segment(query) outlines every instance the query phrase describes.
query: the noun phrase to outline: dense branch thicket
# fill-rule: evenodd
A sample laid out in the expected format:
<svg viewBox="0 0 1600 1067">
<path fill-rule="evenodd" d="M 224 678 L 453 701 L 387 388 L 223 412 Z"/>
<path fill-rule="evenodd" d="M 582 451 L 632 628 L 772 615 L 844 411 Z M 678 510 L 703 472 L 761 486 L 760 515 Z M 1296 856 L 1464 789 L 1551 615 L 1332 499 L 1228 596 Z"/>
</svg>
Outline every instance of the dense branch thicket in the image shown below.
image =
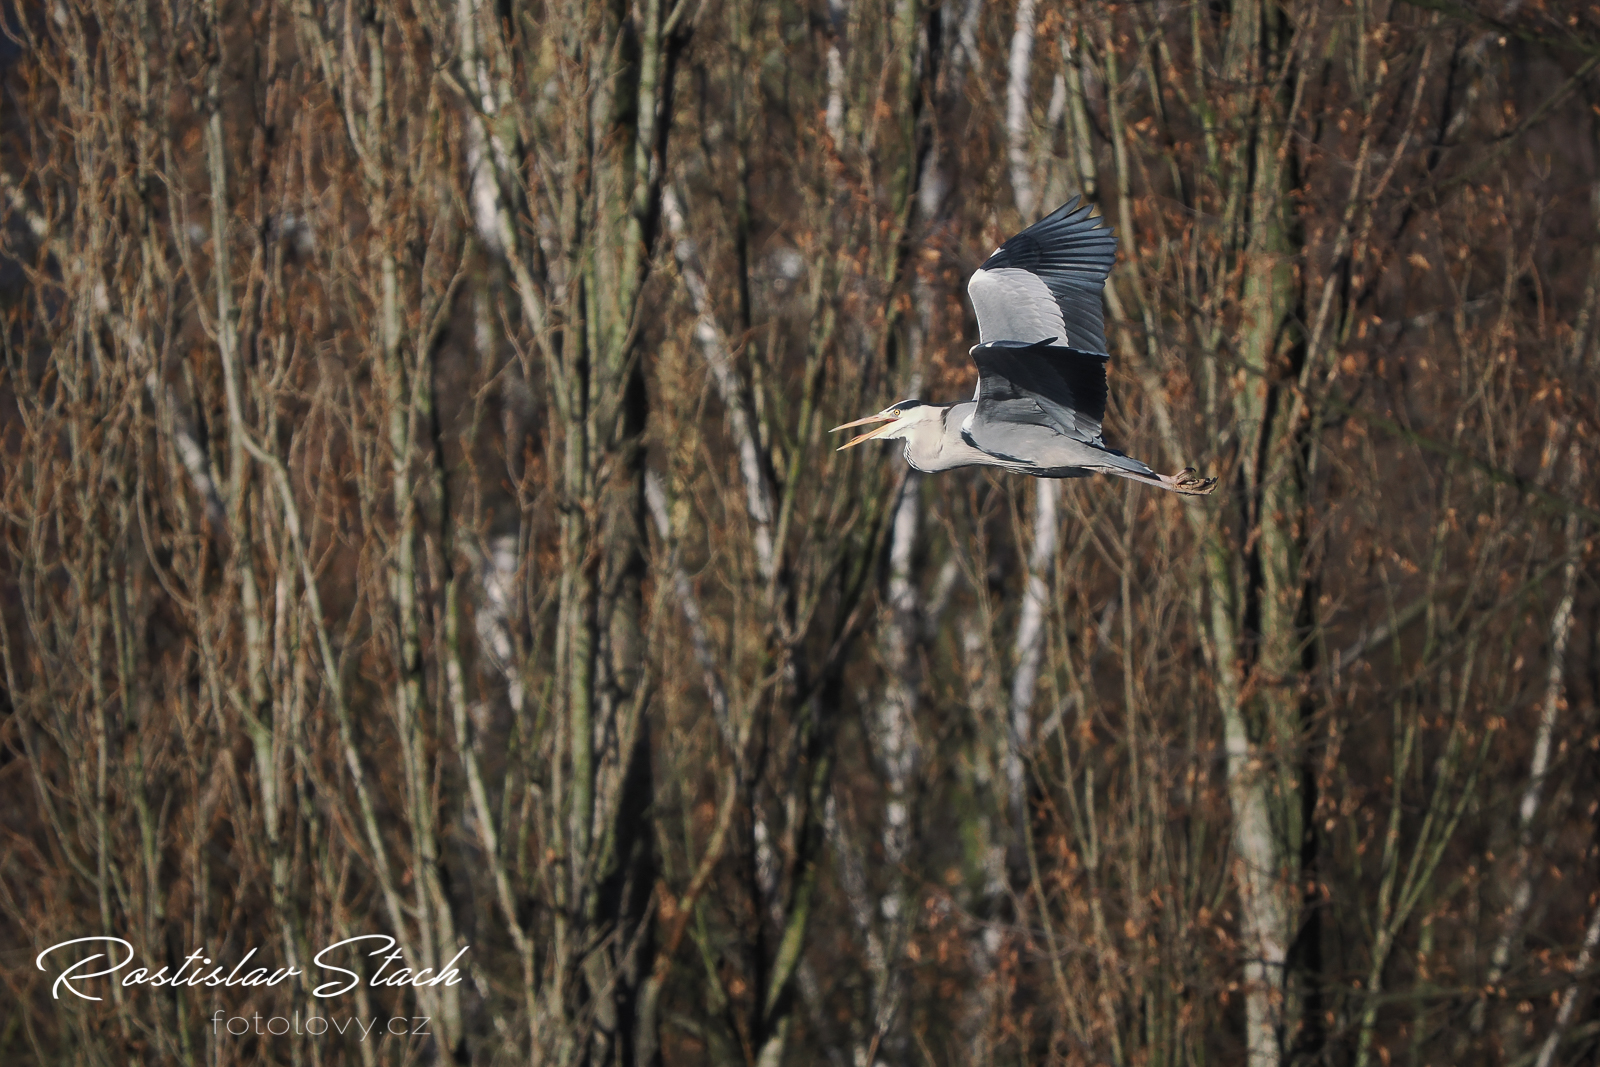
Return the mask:
<svg viewBox="0 0 1600 1067">
<path fill-rule="evenodd" d="M 52 0 L 7 10 L 0 109 L 0 818 L 0 1057 L 9 1063 L 1094 1064 L 1570 1064 L 1599 1062 L 1600 591 L 1595 583 L 1600 415 L 1600 14 L 1576 4 L 1287 0 L 1105 4 L 1081 0 L 350 0 Z M 1107 290 L 1112 442 L 1169 470 L 1193 463 L 1223 488 L 1195 502 L 1111 478 L 1051 483 L 981 471 L 909 476 L 894 448 L 836 453 L 826 429 L 908 395 L 955 401 L 972 387 L 966 275 L 1006 235 L 1080 192 L 1118 229 L 1122 253 Z M 81 983 L 61 993 L 49 947 L 91 935 L 122 937 L 149 972 L 204 957 L 304 972 L 271 987 Z M 316 954 L 347 937 L 389 936 L 404 962 L 344 952 L 360 976 L 457 965 L 463 982 L 317 996 Z M 430 1019 L 425 1035 L 305 1033 L 310 1016 Z M 297 1020 L 288 1034 L 222 1029 L 217 1015 Z"/>
</svg>

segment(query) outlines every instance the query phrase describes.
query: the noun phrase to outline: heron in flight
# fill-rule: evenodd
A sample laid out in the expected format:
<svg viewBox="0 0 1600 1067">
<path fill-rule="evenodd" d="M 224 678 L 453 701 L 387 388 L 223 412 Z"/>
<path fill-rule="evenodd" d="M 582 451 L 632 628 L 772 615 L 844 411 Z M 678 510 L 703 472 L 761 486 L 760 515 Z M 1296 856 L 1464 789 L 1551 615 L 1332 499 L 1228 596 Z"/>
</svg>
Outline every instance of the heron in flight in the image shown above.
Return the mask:
<svg viewBox="0 0 1600 1067">
<path fill-rule="evenodd" d="M 1216 479 L 1198 477 L 1191 467 L 1169 477 L 1106 445 L 1101 429 L 1107 398 L 1106 362 L 1108 357 L 1100 296 L 1115 257 L 1116 237 L 1078 197 L 1008 240 L 973 273 L 968 289 L 979 325 L 980 343 L 970 351 L 980 373 L 973 401 L 942 406 L 904 399 L 878 413 L 835 427 L 835 431 L 873 423 L 884 424 L 843 444 L 840 451 L 870 440 L 905 439 L 905 459 L 916 470 L 932 473 L 977 464 L 1048 478 L 1086 477 L 1095 472 L 1124 477 L 1186 495 L 1204 495 L 1214 490 Z"/>
</svg>

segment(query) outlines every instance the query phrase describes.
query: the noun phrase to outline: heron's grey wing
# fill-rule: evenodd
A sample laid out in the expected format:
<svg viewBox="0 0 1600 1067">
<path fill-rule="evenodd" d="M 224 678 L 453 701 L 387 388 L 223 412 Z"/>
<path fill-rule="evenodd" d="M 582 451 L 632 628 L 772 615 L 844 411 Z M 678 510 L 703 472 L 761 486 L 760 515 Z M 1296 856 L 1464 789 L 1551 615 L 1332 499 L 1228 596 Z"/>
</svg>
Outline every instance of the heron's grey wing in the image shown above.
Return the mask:
<svg viewBox="0 0 1600 1067">
<path fill-rule="evenodd" d="M 980 372 L 972 423 L 993 426 L 1010 423 L 1044 426 L 1083 443 L 1103 447 L 1102 424 L 1107 398 L 1106 356 L 1052 344 L 996 343 L 978 345 L 971 352 Z"/>
<path fill-rule="evenodd" d="M 1107 353 L 1102 305 L 1103 284 L 1115 261 L 1116 238 L 1113 230 L 1090 218 L 1091 208 L 1076 198 L 1005 242 L 972 276 L 968 287 L 978 321 L 981 343 L 1003 340 L 1035 342 L 1057 337 L 1078 351 Z"/>
</svg>

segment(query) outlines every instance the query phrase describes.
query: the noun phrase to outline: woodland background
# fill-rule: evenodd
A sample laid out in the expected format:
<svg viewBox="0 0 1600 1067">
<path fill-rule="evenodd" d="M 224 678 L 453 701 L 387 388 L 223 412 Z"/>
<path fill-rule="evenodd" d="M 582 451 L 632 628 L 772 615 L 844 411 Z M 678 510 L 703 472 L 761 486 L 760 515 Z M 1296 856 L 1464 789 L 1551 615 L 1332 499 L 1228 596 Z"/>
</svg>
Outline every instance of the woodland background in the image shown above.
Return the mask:
<svg viewBox="0 0 1600 1067">
<path fill-rule="evenodd" d="M 1595 1064 L 1600 1058 L 1594 983 L 1600 946 L 1600 594 L 1595 563 L 1600 271 L 1600 7 L 1549 2 L 890 0 L 48 0 L 8 6 L 0 55 L 0 668 L 0 1060 L 49 1064 L 1353 1064 Z M 828 428 L 908 395 L 955 401 L 972 386 L 966 276 L 1002 238 L 1080 191 L 1118 228 L 1122 253 L 1107 290 L 1112 442 L 1168 471 L 1192 463 L 1223 484 L 1198 503 L 1111 478 L 1048 483 L 981 471 L 909 477 L 894 445 L 835 453 Z M 359 933 L 392 933 L 419 967 L 471 944 L 469 982 L 403 999 L 378 990 L 312 1003 L 306 990 L 120 990 L 99 1003 L 54 1001 L 33 957 L 59 940 L 118 934 L 154 965 L 206 953 L 304 967 L 320 947 Z M 210 1016 L 304 1013 L 431 1015 L 433 1040 L 214 1037 Z"/>
</svg>

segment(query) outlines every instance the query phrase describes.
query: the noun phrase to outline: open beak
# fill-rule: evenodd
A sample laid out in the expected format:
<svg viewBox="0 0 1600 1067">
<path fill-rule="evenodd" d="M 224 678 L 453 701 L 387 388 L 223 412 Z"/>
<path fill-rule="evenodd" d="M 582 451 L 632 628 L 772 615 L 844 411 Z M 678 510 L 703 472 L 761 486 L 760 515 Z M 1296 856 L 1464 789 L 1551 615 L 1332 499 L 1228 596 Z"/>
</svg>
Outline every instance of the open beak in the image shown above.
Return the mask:
<svg viewBox="0 0 1600 1067">
<path fill-rule="evenodd" d="M 841 451 L 875 438 L 889 429 L 898 420 L 898 416 L 879 413 L 868 416 L 833 428 L 830 433 L 849 428 L 876 422 L 881 422 L 886 424 L 864 434 L 857 436 L 840 446 L 838 450 Z"/>
</svg>

